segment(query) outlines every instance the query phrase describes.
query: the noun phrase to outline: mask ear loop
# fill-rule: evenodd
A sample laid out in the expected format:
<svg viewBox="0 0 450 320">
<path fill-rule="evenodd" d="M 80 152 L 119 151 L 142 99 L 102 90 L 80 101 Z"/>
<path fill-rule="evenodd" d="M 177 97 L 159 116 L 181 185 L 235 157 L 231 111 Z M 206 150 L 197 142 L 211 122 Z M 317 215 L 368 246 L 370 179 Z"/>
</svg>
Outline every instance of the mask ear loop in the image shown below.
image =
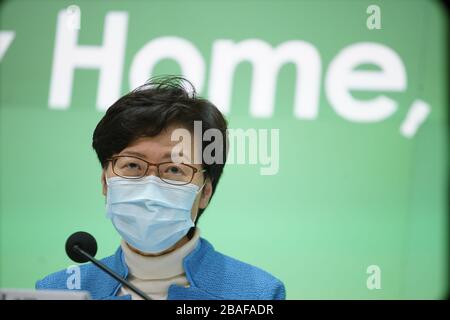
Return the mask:
<svg viewBox="0 0 450 320">
<path fill-rule="evenodd" d="M 108 180 L 107 173 L 109 166 L 109 162 L 107 167 L 106 167 L 104 175 L 105 179 L 106 185 L 109 186 Z M 111 163 L 111 167 L 112 165 L 112 161 L 110 161 Z"/>
<path fill-rule="evenodd" d="M 105 172 L 104 176 L 106 185 L 108 186 L 108 190 L 109 190 L 109 186 L 108 179 L 106 172 Z M 105 196 L 105 205 L 107 205 L 107 193 Z"/>
<path fill-rule="evenodd" d="M 195 232 L 196 228 L 196 222 L 195 220 L 194 222 L 194 226 L 190 228 L 190 229 L 187 234 L 188 239 L 191 240 Z M 203 184 L 198 190 L 196 194 L 198 195 L 204 187 L 206 184 L 206 176 Z M 204 169 L 200 172 L 205 172 L 206 170 Z M 197 215 L 196 219 L 197 221 L 198 216 Z"/>
<path fill-rule="evenodd" d="M 197 190 L 197 193 L 198 195 L 206 184 L 206 178 L 205 181 L 201 187 Z"/>
<path fill-rule="evenodd" d="M 109 167 L 109 163 L 105 170 L 105 181 L 107 186 L 109 186 L 108 180 L 107 173 Z M 113 174 L 114 175 L 108 178 L 113 178 L 114 176 L 118 176 L 116 175 L 115 174 L 113 168 L 112 170 L 113 163 L 111 159 L 108 161 L 111 162 L 111 167 Z"/>
<path fill-rule="evenodd" d="M 197 194 L 200 193 L 200 192 L 206 184 L 206 177 L 205 177 L 203 185 L 197 190 Z M 207 170 L 204 169 L 202 170 L 201 171 L 201 172 L 205 172 Z"/>
</svg>

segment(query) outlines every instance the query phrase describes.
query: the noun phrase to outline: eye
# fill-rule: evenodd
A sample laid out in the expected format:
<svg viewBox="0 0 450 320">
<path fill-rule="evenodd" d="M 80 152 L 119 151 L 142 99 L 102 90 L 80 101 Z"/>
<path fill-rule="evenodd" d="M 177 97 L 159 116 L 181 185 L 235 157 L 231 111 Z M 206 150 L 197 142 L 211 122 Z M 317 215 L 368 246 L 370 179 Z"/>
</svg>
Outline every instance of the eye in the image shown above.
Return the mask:
<svg viewBox="0 0 450 320">
<path fill-rule="evenodd" d="M 141 166 L 137 163 L 131 162 L 126 163 L 124 166 L 121 167 L 129 170 L 140 170 L 141 168 Z"/>
<path fill-rule="evenodd" d="M 184 175 L 185 173 L 183 169 L 179 166 L 174 165 L 170 165 L 165 169 L 165 173 L 167 174 L 176 175 Z"/>
<path fill-rule="evenodd" d="M 180 168 L 179 168 L 175 166 L 172 166 L 167 169 L 168 172 L 173 174 L 177 174 L 181 173 L 181 172 Z"/>
</svg>

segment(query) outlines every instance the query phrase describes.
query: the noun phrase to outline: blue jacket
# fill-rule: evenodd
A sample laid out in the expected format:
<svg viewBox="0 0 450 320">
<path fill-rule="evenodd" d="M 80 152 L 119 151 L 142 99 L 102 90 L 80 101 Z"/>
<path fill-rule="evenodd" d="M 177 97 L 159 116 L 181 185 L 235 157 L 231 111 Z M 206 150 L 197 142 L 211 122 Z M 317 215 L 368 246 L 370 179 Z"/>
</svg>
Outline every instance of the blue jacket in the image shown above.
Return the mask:
<svg viewBox="0 0 450 320">
<path fill-rule="evenodd" d="M 246 299 L 255 300 L 285 299 L 285 288 L 283 283 L 265 271 L 217 252 L 207 240 L 200 238 L 195 248 L 183 261 L 184 269 L 189 285 L 185 287 L 173 284 L 168 289 L 168 300 L 213 300 L 217 299 L 236 300 Z M 131 295 L 116 296 L 121 284 L 91 263 L 80 265 L 80 290 L 89 291 L 93 299 L 131 299 Z M 67 290 L 67 280 L 70 275 L 65 270 L 51 274 L 36 283 L 36 289 L 54 289 Z M 121 247 L 119 247 L 115 254 L 100 260 L 123 277 L 126 278 L 128 274 L 128 268 L 125 262 Z"/>
</svg>

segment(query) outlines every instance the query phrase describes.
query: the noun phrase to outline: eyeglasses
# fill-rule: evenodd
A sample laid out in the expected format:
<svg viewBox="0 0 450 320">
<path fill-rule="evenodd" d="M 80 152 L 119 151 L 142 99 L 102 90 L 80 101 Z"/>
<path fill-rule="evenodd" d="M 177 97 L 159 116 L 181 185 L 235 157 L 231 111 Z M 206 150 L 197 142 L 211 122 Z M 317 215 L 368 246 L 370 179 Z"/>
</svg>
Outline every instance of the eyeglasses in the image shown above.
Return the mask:
<svg viewBox="0 0 450 320">
<path fill-rule="evenodd" d="M 114 156 L 106 161 L 112 161 L 112 172 L 118 176 L 128 179 L 139 179 L 146 176 L 150 166 L 156 166 L 157 175 L 163 182 L 174 185 L 184 185 L 188 184 L 192 181 L 195 174 L 201 172 L 205 172 L 205 169 L 200 170 L 197 168 L 187 164 L 170 162 L 152 163 L 137 157 L 131 156 Z"/>
</svg>

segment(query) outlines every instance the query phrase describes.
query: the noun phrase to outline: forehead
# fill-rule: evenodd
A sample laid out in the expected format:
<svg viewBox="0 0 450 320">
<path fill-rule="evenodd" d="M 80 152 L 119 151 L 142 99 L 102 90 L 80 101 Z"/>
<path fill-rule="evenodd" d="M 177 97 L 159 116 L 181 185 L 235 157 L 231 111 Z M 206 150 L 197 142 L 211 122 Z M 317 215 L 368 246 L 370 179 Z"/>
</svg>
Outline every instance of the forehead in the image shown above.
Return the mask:
<svg viewBox="0 0 450 320">
<path fill-rule="evenodd" d="M 172 138 L 172 133 L 178 129 L 184 129 L 184 132 L 189 132 L 188 139 L 190 139 L 190 151 L 183 147 L 183 151 L 181 153 L 187 162 L 190 162 L 194 154 L 193 152 L 197 152 L 201 150 L 201 143 L 195 143 L 194 140 L 197 139 L 194 134 L 181 125 L 172 125 L 163 129 L 158 135 L 151 137 L 141 137 L 133 141 L 119 153 L 120 155 L 125 154 L 141 157 L 152 162 L 171 161 L 171 155 L 173 150 L 180 146 L 180 142 L 179 137 L 175 135 Z"/>
</svg>

